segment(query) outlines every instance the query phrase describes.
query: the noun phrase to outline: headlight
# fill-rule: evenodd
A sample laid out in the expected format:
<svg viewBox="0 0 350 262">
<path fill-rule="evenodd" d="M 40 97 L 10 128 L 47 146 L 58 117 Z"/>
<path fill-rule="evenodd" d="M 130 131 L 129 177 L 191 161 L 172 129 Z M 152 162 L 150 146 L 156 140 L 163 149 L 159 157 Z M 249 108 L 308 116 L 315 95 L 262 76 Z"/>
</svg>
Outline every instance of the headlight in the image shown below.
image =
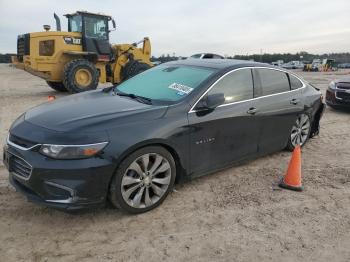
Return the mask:
<svg viewBox="0 0 350 262">
<path fill-rule="evenodd" d="M 329 85 L 330 90 L 331 89 L 335 89 L 336 87 L 336 85 L 334 81 L 332 81 Z"/>
<path fill-rule="evenodd" d="M 109 142 L 104 142 L 100 143 L 83 145 L 59 145 L 45 144 L 41 146 L 40 151 L 41 154 L 57 159 L 77 159 L 88 158 L 93 156 L 100 152 L 108 143 Z"/>
<path fill-rule="evenodd" d="M 54 53 L 54 40 L 46 40 L 44 41 L 40 41 L 39 44 L 39 55 L 42 56 L 52 56 Z"/>
</svg>

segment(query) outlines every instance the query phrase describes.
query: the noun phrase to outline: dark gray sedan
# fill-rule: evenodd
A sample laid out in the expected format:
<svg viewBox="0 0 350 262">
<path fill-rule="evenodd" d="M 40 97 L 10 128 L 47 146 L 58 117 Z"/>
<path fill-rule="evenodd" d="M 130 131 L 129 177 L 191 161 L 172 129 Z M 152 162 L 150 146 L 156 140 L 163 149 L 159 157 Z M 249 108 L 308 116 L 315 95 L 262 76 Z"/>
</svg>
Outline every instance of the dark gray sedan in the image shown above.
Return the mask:
<svg viewBox="0 0 350 262">
<path fill-rule="evenodd" d="M 67 209 L 77 209 L 104 205 L 108 199 L 114 206 L 133 213 L 140 213 L 153 209 L 164 200 L 172 188 L 175 181 L 207 174 L 229 166 L 238 161 L 272 153 L 286 148 L 291 150 L 297 145 L 304 145 L 308 139 L 319 133 L 319 123 L 324 107 L 320 91 L 292 73 L 269 65 L 246 61 L 190 59 L 163 64 L 146 71 L 114 87 L 73 95 L 50 102 L 29 110 L 15 121 L 10 129 L 4 152 L 4 162 L 9 171 L 11 183 L 32 201 L 56 208 Z"/>
</svg>

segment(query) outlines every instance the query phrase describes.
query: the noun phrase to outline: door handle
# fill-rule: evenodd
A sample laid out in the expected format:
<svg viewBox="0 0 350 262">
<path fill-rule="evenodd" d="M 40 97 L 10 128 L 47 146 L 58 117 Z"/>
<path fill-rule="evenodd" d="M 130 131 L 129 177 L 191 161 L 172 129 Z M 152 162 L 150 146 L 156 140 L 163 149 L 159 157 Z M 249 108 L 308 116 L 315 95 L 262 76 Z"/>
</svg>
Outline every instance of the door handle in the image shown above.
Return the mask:
<svg viewBox="0 0 350 262">
<path fill-rule="evenodd" d="M 256 109 L 258 108 L 252 107 L 248 109 L 247 113 L 253 115 L 256 113 L 257 113 L 258 110 Z"/>
<path fill-rule="evenodd" d="M 301 101 L 298 99 L 292 99 L 290 102 L 290 104 L 296 105 Z"/>
</svg>

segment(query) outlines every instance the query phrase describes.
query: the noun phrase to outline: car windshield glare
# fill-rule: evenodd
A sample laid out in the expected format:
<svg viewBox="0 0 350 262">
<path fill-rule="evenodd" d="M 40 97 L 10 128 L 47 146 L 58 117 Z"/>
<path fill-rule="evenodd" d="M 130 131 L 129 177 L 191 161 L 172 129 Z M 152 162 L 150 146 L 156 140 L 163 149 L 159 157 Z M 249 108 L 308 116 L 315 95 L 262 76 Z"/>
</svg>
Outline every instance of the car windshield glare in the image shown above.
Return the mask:
<svg viewBox="0 0 350 262">
<path fill-rule="evenodd" d="M 176 65 L 160 65 L 137 75 L 126 81 L 120 84 L 117 88 L 118 91 L 128 94 L 132 94 L 160 101 L 173 102 L 178 101 L 191 93 L 195 89 L 213 73 L 215 69 Z"/>
</svg>

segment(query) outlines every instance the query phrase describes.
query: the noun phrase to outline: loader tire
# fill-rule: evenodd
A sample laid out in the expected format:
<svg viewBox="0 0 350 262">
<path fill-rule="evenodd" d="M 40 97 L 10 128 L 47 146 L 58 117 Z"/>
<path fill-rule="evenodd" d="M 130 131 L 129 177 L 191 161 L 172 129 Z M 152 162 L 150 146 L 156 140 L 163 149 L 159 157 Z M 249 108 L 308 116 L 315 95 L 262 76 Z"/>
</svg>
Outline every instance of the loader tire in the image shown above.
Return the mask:
<svg viewBox="0 0 350 262">
<path fill-rule="evenodd" d="M 67 63 L 64 68 L 64 72 L 63 83 L 67 90 L 71 93 L 77 93 L 96 89 L 98 85 L 99 79 L 99 73 L 94 64 L 87 60 L 81 59 L 76 59 L 78 60 L 73 60 Z"/>
<path fill-rule="evenodd" d="M 66 92 L 69 90 L 67 90 L 62 82 L 58 82 L 46 81 L 49 86 L 53 89 L 59 92 Z"/>
<path fill-rule="evenodd" d="M 128 79 L 150 68 L 151 68 L 151 66 L 145 63 L 140 62 L 135 60 L 129 62 L 123 67 L 122 72 L 122 79 L 123 81 Z"/>
</svg>

